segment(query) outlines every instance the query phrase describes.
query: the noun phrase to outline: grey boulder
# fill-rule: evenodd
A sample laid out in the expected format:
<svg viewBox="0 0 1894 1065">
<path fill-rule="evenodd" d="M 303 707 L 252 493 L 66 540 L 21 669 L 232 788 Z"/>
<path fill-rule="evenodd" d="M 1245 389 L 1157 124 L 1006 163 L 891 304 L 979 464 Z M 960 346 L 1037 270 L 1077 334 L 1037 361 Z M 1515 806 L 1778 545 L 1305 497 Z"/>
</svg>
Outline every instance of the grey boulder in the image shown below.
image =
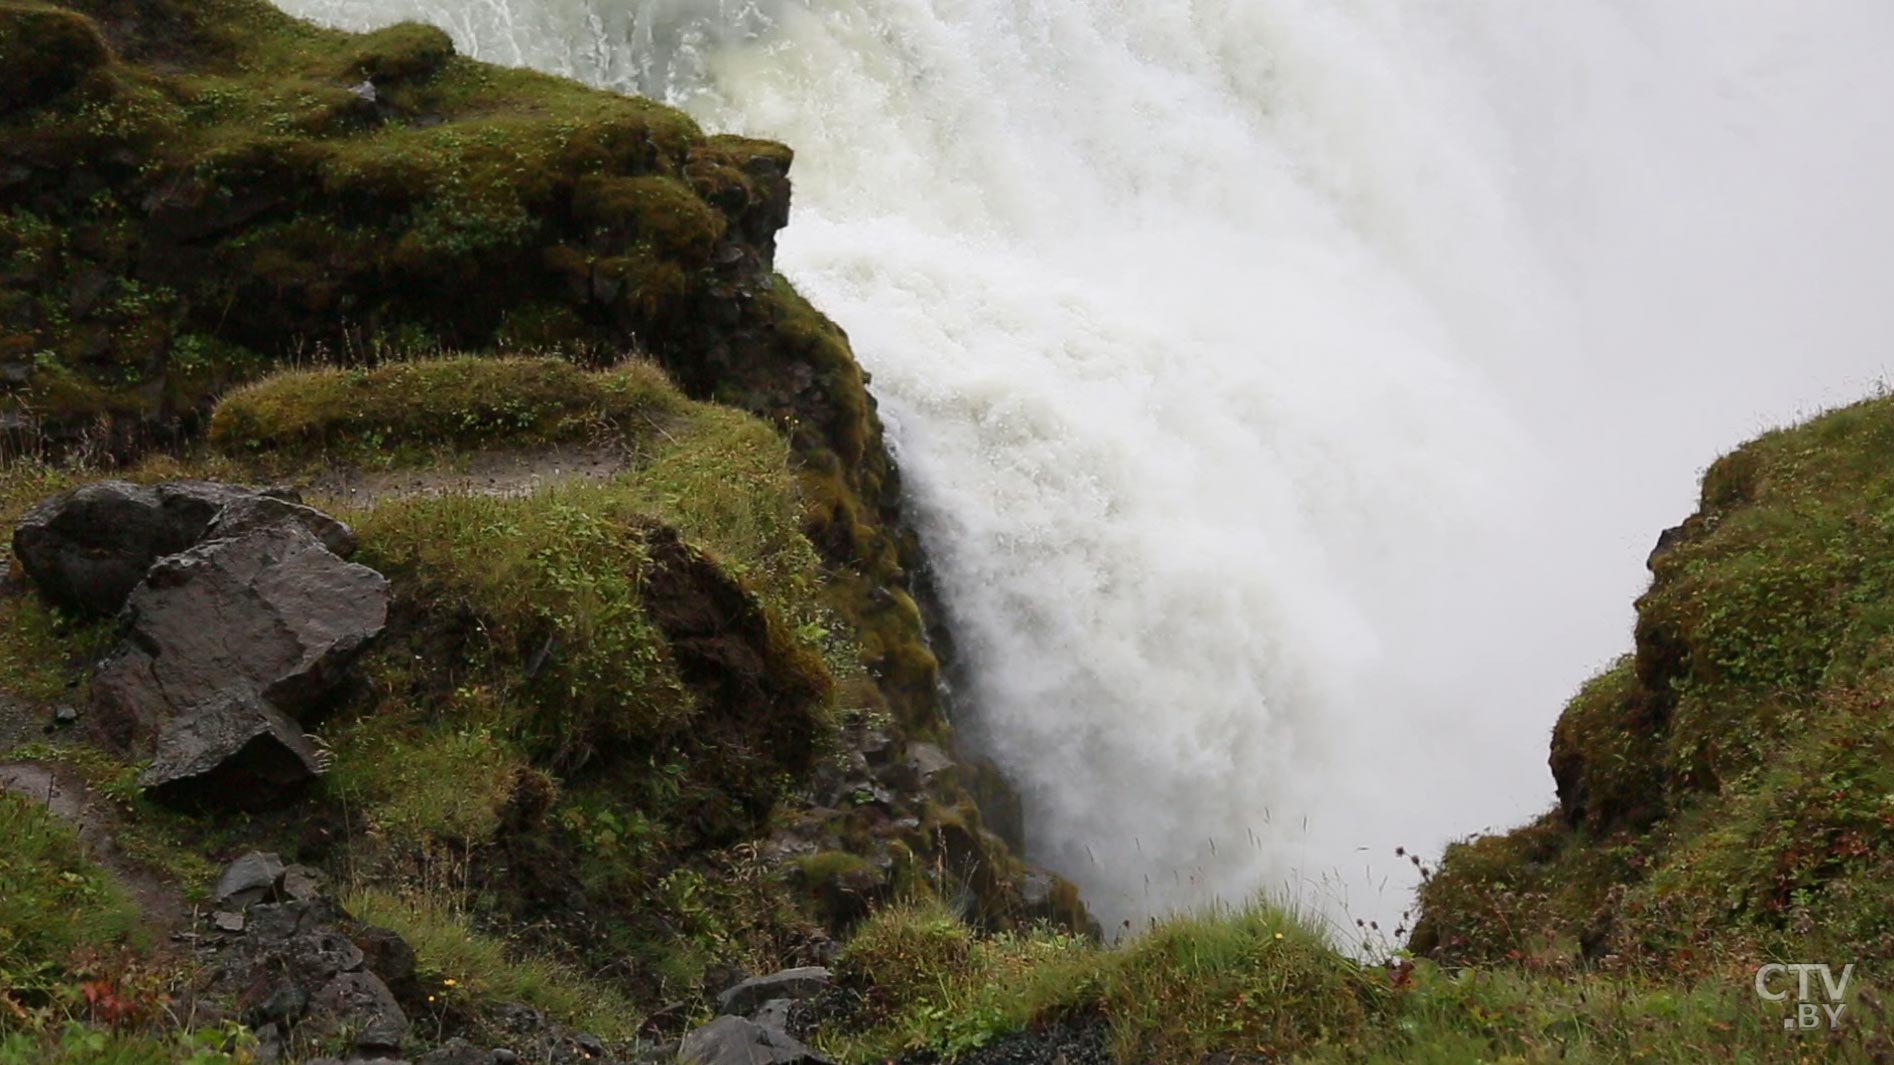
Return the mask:
<svg viewBox="0 0 1894 1065">
<path fill-rule="evenodd" d="M 211 540 L 155 563 L 125 604 L 129 623 L 126 644 L 103 666 L 94 684 L 100 729 L 109 742 L 136 747 L 162 723 L 237 692 L 252 692 L 299 721 L 315 711 L 337 686 L 356 657 L 385 628 L 389 596 L 387 581 L 372 569 L 343 561 L 303 525 L 286 522 L 253 528 L 233 538 Z"/>
<path fill-rule="evenodd" d="M 182 806 L 217 805 L 252 809 L 266 807 L 290 797 L 321 773 L 313 747 L 295 723 L 253 694 L 241 693 L 217 698 L 165 723 L 158 737 L 156 755 L 137 780 L 156 801 Z"/>
<path fill-rule="evenodd" d="M 357 539 L 348 525 L 318 510 L 278 495 L 257 494 L 237 497 L 226 503 L 204 530 L 203 540 L 235 538 L 260 528 L 288 523 L 300 525 L 323 543 L 331 552 L 344 559 L 353 555 L 358 545 Z"/>
<path fill-rule="evenodd" d="M 832 1060 L 818 1053 L 781 1030 L 764 1026 L 740 1017 L 722 1016 L 687 1035 L 682 1042 L 677 1059 L 679 1065 L 833 1065 Z"/>
<path fill-rule="evenodd" d="M 253 851 L 240 857 L 226 868 L 216 885 L 215 898 L 219 907 L 228 910 L 241 910 L 270 896 L 283 876 L 286 868 L 279 856 L 273 853 Z"/>
<path fill-rule="evenodd" d="M 773 1000 L 803 1001 L 817 996 L 831 984 L 831 972 L 826 968 L 810 966 L 790 969 L 767 975 L 749 978 L 727 989 L 718 996 L 718 1013 L 727 1015 L 748 1016 L 760 1007 Z"/>
<path fill-rule="evenodd" d="M 384 982 L 374 974 L 366 972 L 346 972 L 336 975 L 311 997 L 306 1026 L 316 1038 L 347 1033 L 356 1052 L 397 1051 L 411 1026 Z"/>
<path fill-rule="evenodd" d="M 116 613 L 156 560 L 196 545 L 224 505 L 234 500 L 262 495 L 255 490 L 192 480 L 143 487 L 120 480 L 89 484 L 48 499 L 31 509 L 14 529 L 13 546 L 27 575 L 58 605 L 90 615 L 107 616 Z M 294 502 L 294 493 L 271 492 Z"/>
</svg>

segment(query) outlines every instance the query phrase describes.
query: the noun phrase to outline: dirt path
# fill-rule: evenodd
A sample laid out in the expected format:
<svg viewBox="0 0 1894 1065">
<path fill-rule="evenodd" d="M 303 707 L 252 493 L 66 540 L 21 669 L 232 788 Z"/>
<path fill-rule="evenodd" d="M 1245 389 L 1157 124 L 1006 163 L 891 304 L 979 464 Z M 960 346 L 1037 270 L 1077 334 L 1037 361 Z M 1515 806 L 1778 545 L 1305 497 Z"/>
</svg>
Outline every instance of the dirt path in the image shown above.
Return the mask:
<svg viewBox="0 0 1894 1065">
<path fill-rule="evenodd" d="M 94 796 L 87 784 L 68 768 L 54 764 L 27 761 L 0 763 L 0 789 L 43 804 L 51 813 L 72 825 L 88 855 L 115 875 L 124 886 L 148 927 L 159 933 L 160 947 L 189 922 L 192 915 L 181 890 L 127 857 L 113 837 L 120 818 L 107 801 Z"/>
<path fill-rule="evenodd" d="M 462 469 L 416 468 L 392 470 L 339 469 L 311 480 L 304 493 L 314 505 L 365 506 L 385 498 L 467 493 L 501 496 L 527 495 L 552 484 L 576 480 L 603 481 L 627 469 L 627 457 L 622 449 L 562 446 L 541 449 L 476 452 L 467 456 Z"/>
</svg>

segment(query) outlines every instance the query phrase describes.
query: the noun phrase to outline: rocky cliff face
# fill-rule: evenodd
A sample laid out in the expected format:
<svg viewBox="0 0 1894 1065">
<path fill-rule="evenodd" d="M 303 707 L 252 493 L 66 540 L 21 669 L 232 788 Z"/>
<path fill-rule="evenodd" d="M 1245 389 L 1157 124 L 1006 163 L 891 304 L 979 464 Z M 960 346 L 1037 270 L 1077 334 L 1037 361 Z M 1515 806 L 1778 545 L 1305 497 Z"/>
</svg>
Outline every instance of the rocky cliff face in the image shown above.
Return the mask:
<svg viewBox="0 0 1894 1065">
<path fill-rule="evenodd" d="M 773 271 L 774 237 L 789 218 L 791 152 L 777 144 L 706 134 L 670 108 L 457 57 L 443 33 L 412 24 L 360 36 L 318 29 L 249 0 L 0 2 L 0 500 L 9 524 L 56 491 L 119 475 L 121 499 L 170 498 L 180 474 L 248 484 L 304 483 L 309 500 L 349 520 L 356 568 L 386 576 L 386 632 L 350 647 L 351 680 L 325 676 L 324 700 L 275 732 L 302 769 L 335 767 L 294 801 L 302 829 L 267 812 L 234 833 L 243 843 L 355 876 L 354 890 L 410 902 L 451 882 L 472 919 L 574 964 L 627 967 L 615 984 L 648 1009 L 713 982 L 719 966 L 819 961 L 828 935 L 894 894 L 939 893 L 985 923 L 1087 922 L 1069 884 L 1028 870 L 986 826 L 952 750 L 934 659 L 909 585 L 918 563 L 871 398 L 844 336 Z M 108 721 L 132 723 L 105 746 L 141 759 L 178 708 L 156 703 L 183 649 L 228 652 L 212 611 L 168 629 L 150 575 L 249 540 L 205 527 L 227 508 L 221 499 L 181 538 L 47 533 L 85 504 L 87 488 L 22 525 L 20 554 L 80 560 L 0 597 L 0 744 L 34 732 L 40 719 L 89 719 L 38 756 L 85 760 L 68 742 Z M 228 858 L 238 839 L 207 822 L 168 823 L 153 848 L 178 863 Z M 97 777 L 136 785 L 137 763 L 85 761 Z M 252 531 L 254 567 L 278 565 L 264 534 Z M 206 692 L 240 708 L 272 695 Z M 106 618 L 129 595 L 143 605 L 136 617 Z M 111 588 L 84 577 L 85 565 L 112 570 Z M 200 490 L 273 500 L 220 483 Z"/>
<path fill-rule="evenodd" d="M 1894 403 L 1877 398 L 1765 436 L 1718 460 L 1705 475 L 1698 512 L 1662 535 L 1650 557 L 1652 585 L 1638 601 L 1634 651 L 1584 687 L 1563 713 L 1552 738 L 1550 766 L 1558 788 L 1559 807 L 1525 829 L 1457 844 L 1424 890 L 1415 947 L 1448 959 L 1491 959 L 1514 951 L 1663 961 L 1724 953 L 1866 960 L 1894 953 L 1894 919 L 1887 888 L 1894 868 L 1894 728 L 1886 703 L 1894 691 L 1893 534 L 1887 502 L 1894 494 Z"/>
</svg>

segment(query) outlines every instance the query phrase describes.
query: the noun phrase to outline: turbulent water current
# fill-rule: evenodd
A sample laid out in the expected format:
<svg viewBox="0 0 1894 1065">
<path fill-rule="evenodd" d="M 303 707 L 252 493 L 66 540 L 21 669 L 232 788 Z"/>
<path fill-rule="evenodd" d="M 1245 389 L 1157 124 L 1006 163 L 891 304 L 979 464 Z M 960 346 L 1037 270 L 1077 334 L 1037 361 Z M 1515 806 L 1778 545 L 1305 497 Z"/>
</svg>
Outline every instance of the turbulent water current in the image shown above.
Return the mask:
<svg viewBox="0 0 1894 1065">
<path fill-rule="evenodd" d="M 1562 0 L 283 0 L 292 13 L 356 29 L 413 17 L 443 26 L 466 53 L 669 100 L 714 129 L 780 138 L 797 148 L 795 214 L 780 246 L 783 270 L 850 333 L 883 407 L 959 650 L 958 693 L 968 732 L 1021 787 L 1034 857 L 1074 878 L 1109 923 L 1264 890 L 1336 920 L 1397 921 L 1415 876 L 1394 847 L 1433 853 L 1449 838 L 1522 820 L 1551 802 L 1544 743 L 1561 703 L 1584 677 L 1624 649 L 1649 542 L 1691 509 L 1694 477 L 1718 452 L 1773 424 L 1878 387 L 1894 327 L 1894 14 L 1886 0 Z"/>
</svg>

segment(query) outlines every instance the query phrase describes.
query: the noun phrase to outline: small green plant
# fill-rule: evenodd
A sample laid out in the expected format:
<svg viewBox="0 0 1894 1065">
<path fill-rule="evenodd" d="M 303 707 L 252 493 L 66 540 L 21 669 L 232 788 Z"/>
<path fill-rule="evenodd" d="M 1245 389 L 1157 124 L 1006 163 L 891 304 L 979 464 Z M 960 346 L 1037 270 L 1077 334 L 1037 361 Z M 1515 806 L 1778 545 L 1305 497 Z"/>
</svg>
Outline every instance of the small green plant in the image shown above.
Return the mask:
<svg viewBox="0 0 1894 1065">
<path fill-rule="evenodd" d="M 509 1003 L 522 1003 L 544 1011 L 551 1017 L 609 1039 L 630 1038 L 643 1018 L 627 999 L 602 980 L 565 964 L 482 934 L 471 927 L 465 917 L 438 898 L 425 894 L 398 895 L 369 887 L 352 893 L 345 899 L 346 908 L 359 919 L 397 931 L 414 949 L 428 1000 L 439 1011 L 476 1015 L 480 1010 Z"/>
<path fill-rule="evenodd" d="M 73 991 L 69 964 L 79 951 L 105 948 L 132 941 L 137 914 L 124 893 L 106 872 L 88 859 L 72 830 L 44 807 L 18 795 L 0 791 L 0 1029 L 34 1009 L 52 1005 L 60 994 Z"/>
</svg>

